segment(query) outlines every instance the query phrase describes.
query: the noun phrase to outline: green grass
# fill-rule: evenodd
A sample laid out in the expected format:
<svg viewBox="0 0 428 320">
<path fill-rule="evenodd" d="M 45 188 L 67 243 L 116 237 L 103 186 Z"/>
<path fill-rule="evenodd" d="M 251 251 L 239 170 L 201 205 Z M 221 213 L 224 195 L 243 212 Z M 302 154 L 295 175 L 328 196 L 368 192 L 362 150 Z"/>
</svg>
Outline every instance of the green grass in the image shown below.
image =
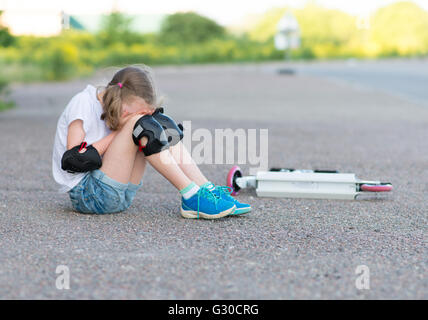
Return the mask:
<svg viewBox="0 0 428 320">
<path fill-rule="evenodd" d="M 13 108 L 15 106 L 14 102 L 8 102 L 0 101 L 0 112 L 5 110 Z"/>
<path fill-rule="evenodd" d="M 0 79 L 0 111 L 6 110 L 11 108 L 15 105 L 14 102 L 6 100 L 10 92 L 9 89 L 9 84 L 5 77 L 4 79 L 3 76 L 2 74 L 2 77 Z"/>
<path fill-rule="evenodd" d="M 26 64 L 27 65 L 16 63 L 9 63 L 11 64 L 0 63 L 0 67 L 2 71 L 2 77 L 10 82 L 26 83 L 33 82 L 41 81 L 45 80 L 42 68 L 36 65 L 32 65 Z"/>
</svg>

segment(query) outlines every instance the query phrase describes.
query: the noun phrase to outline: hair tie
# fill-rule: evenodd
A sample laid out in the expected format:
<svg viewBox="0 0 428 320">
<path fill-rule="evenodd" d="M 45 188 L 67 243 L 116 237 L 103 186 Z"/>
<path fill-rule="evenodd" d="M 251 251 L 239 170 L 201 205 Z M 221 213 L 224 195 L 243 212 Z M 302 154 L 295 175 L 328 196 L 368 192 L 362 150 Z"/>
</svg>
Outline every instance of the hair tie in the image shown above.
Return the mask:
<svg viewBox="0 0 428 320">
<path fill-rule="evenodd" d="M 120 82 L 117 83 L 120 88 L 124 87 L 122 86 L 124 85 Z"/>
</svg>

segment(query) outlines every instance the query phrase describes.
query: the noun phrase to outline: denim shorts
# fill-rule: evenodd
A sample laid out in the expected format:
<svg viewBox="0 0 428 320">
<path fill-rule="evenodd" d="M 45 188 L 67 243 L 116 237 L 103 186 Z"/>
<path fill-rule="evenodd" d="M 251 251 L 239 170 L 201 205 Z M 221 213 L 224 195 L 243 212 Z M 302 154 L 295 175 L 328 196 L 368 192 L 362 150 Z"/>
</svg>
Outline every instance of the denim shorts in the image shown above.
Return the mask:
<svg viewBox="0 0 428 320">
<path fill-rule="evenodd" d="M 68 192 L 74 209 L 82 213 L 91 213 L 102 214 L 120 212 L 126 210 L 130 206 L 137 191 L 141 187 L 142 183 L 138 185 L 130 183 L 126 184 L 115 181 L 100 170 L 94 170 L 85 175 L 83 179 L 72 189 Z"/>
</svg>

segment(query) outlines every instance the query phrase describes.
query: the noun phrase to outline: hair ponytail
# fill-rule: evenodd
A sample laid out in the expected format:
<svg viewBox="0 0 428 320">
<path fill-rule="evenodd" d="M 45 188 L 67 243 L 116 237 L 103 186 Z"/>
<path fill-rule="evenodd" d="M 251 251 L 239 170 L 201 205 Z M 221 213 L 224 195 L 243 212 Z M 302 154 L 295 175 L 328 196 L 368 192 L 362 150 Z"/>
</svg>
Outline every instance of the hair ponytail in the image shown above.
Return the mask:
<svg viewBox="0 0 428 320">
<path fill-rule="evenodd" d="M 103 112 L 100 119 L 105 121 L 107 126 L 113 131 L 119 128 L 120 119 L 122 112 L 122 99 L 120 90 L 119 86 L 109 85 L 105 90 L 102 98 L 103 104 Z"/>
</svg>

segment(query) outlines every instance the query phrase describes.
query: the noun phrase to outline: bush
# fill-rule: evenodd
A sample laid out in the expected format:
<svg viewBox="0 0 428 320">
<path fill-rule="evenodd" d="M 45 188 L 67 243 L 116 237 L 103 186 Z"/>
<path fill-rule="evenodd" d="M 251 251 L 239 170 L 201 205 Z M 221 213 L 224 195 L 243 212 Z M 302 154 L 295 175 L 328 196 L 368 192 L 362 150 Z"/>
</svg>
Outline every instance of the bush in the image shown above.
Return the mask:
<svg viewBox="0 0 428 320">
<path fill-rule="evenodd" d="M 14 38 L 10 33 L 8 28 L 1 25 L 0 26 L 0 47 L 7 47 L 13 44 L 14 42 Z M 0 10 L 0 22 L 1 20 L 1 16 L 3 12 L 3 11 Z"/>
<path fill-rule="evenodd" d="M 8 83 L 5 79 L 0 78 L 0 97 L 4 95 L 7 91 Z"/>
<path fill-rule="evenodd" d="M 340 48 L 346 46 L 349 40 L 355 37 L 357 31 L 355 22 L 355 18 L 343 12 L 322 7 L 315 4 L 310 3 L 302 9 L 292 10 L 300 26 L 301 40 L 301 45 L 299 49 L 294 50 L 292 57 L 297 57 L 305 59 L 320 58 L 329 58 L 342 57 L 346 53 Z M 273 38 L 277 31 L 277 25 L 282 16 L 287 12 L 286 8 L 269 10 L 250 32 L 250 38 L 260 41 L 265 41 Z"/>
<path fill-rule="evenodd" d="M 304 8 L 292 10 L 299 23 L 301 34 L 301 47 L 293 52 L 294 57 L 311 59 L 312 58 L 345 58 L 349 57 L 370 58 L 393 56 L 401 56 L 424 55 L 428 54 L 428 12 L 410 1 L 395 3 L 380 9 L 370 18 L 370 30 L 358 30 L 355 17 L 340 11 L 325 8 L 309 2 Z M 277 31 L 277 24 L 287 10 L 286 8 L 277 8 L 267 12 L 249 32 L 250 38 L 259 41 L 265 41 L 272 38 Z"/>
<path fill-rule="evenodd" d="M 162 24 L 159 39 L 163 42 L 177 45 L 184 44 L 204 42 L 216 38 L 220 38 L 224 36 L 225 32 L 224 28 L 211 19 L 205 17 L 192 12 L 188 12 L 184 13 L 178 13 L 170 15 L 166 18 Z"/>
<path fill-rule="evenodd" d="M 132 18 L 129 17 L 117 11 L 115 11 L 102 19 L 100 32 L 99 30 L 98 35 L 98 40 L 102 46 L 109 46 L 118 43 L 122 43 L 128 45 L 134 43 L 143 41 L 143 36 L 135 32 L 131 31 Z"/>
<path fill-rule="evenodd" d="M 399 2 L 379 9 L 372 19 L 370 33 L 370 42 L 376 45 L 377 49 L 377 54 L 382 55 L 404 56 L 419 55 L 423 55 L 428 53 L 428 12 L 422 9 L 412 2 Z"/>
<path fill-rule="evenodd" d="M 44 38 L 31 36 L 20 36 L 15 38 L 13 44 L 7 47 L 0 47 L 0 68 L 4 78 L 15 81 L 60 80 L 79 75 L 89 74 L 95 68 L 118 65 L 141 63 L 152 65 L 169 64 L 201 63 L 282 60 L 284 55 L 283 51 L 276 50 L 273 43 L 276 26 L 286 9 L 270 10 L 263 19 L 247 34 L 236 36 L 226 33 L 223 27 L 209 19 L 191 12 L 174 14 L 167 17 L 163 24 L 159 34 L 138 34 L 130 31 L 130 19 L 119 13 L 113 13 L 104 19 L 101 31 L 97 35 L 82 31 L 68 30 L 57 36 Z M 428 53 L 428 13 L 412 3 L 404 2 L 382 8 L 372 17 L 370 30 L 357 30 L 355 18 L 341 11 L 327 9 L 313 4 L 294 10 L 301 28 L 301 48 L 292 51 L 291 57 L 295 59 L 336 58 L 356 57 L 360 58 L 373 57 L 421 55 Z"/>
<path fill-rule="evenodd" d="M 78 75 L 90 73 L 94 68 L 107 66 L 140 63 L 153 65 L 166 64 L 205 63 L 243 61 L 262 61 L 282 58 L 282 53 L 274 48 L 272 41 L 256 42 L 244 37 L 239 38 L 230 36 L 226 38 L 208 40 L 201 43 L 192 43 L 185 45 L 176 45 L 163 43 L 149 42 L 134 43 L 129 45 L 118 42 L 106 47 L 96 44 L 96 36 L 84 33 L 80 35 L 70 33 L 66 33 L 60 36 L 48 38 L 20 37 L 17 42 L 17 46 L 6 48 L 0 51 L 0 68 L 10 76 L 18 81 L 51 80 L 61 80 Z"/>
<path fill-rule="evenodd" d="M 39 63 L 42 68 L 44 73 L 47 80 L 62 80 L 78 74 L 79 62 L 78 50 L 73 44 L 67 43 L 52 43 L 51 46 L 40 52 L 38 52 L 36 57 L 39 61 Z"/>
<path fill-rule="evenodd" d="M 0 78 L 0 111 L 8 109 L 14 106 L 14 103 L 9 101 L 5 101 L 6 98 L 9 93 L 8 88 L 8 82 L 4 79 Z"/>
</svg>

